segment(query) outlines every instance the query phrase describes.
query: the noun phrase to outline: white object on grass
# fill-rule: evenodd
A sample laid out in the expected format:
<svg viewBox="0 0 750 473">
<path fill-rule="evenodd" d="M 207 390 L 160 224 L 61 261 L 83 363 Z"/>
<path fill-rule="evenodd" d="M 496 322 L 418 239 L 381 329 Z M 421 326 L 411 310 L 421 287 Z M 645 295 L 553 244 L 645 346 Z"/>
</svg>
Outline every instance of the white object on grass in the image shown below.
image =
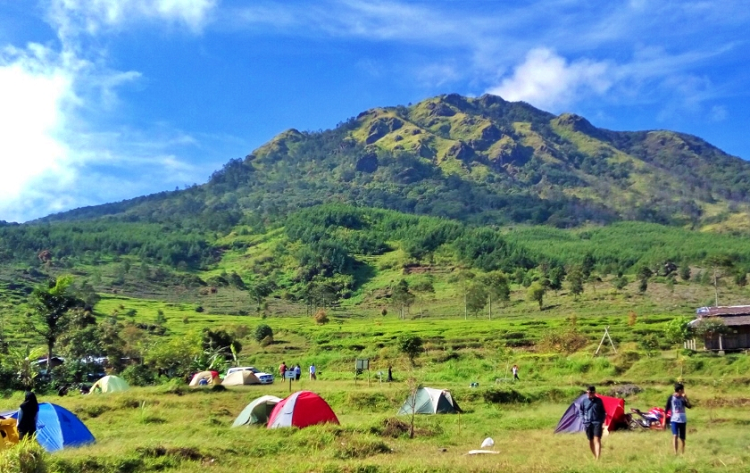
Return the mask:
<svg viewBox="0 0 750 473">
<path fill-rule="evenodd" d="M 482 448 L 490 448 L 494 447 L 495 443 L 493 439 L 489 437 L 482 442 L 481 447 Z"/>
</svg>

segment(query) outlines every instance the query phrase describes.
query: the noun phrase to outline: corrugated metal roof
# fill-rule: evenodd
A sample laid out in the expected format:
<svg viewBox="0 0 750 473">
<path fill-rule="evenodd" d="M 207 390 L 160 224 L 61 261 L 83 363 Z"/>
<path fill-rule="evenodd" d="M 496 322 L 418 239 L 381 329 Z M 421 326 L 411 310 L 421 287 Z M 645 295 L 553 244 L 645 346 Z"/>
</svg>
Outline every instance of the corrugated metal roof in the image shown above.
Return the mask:
<svg viewBox="0 0 750 473">
<path fill-rule="evenodd" d="M 750 315 L 750 305 L 743 305 L 739 306 L 729 306 L 707 307 L 703 307 L 696 310 L 696 314 L 700 317 L 729 316 Z"/>
<path fill-rule="evenodd" d="M 739 326 L 750 325 L 750 316 L 731 316 L 727 317 L 720 317 L 726 326 Z"/>
</svg>

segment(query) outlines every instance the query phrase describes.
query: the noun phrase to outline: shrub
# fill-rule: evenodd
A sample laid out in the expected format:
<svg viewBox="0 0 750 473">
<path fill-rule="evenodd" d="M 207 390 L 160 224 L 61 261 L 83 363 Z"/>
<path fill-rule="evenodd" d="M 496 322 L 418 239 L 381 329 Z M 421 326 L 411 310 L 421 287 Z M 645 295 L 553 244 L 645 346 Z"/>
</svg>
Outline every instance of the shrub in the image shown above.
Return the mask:
<svg viewBox="0 0 750 473">
<path fill-rule="evenodd" d="M 271 341 L 273 341 L 273 331 L 271 327 L 266 324 L 261 324 L 256 327 L 254 335 L 255 340 L 260 343 L 265 339 L 269 337 L 271 338 Z"/>
<path fill-rule="evenodd" d="M 325 324 L 329 322 L 329 319 L 324 309 L 319 309 L 315 314 L 313 317 L 316 323 L 319 324 Z"/>
<path fill-rule="evenodd" d="M 154 384 L 155 378 L 153 370 L 145 365 L 129 365 L 120 375 L 130 384 L 134 386 L 145 386 Z"/>
<path fill-rule="evenodd" d="M 414 364 L 414 360 L 421 352 L 423 343 L 421 338 L 417 336 L 403 336 L 399 341 L 399 345 L 400 351 L 408 356 L 411 363 Z"/>
<path fill-rule="evenodd" d="M 41 446 L 35 441 L 24 439 L 16 447 L 4 450 L 0 456 L 0 471 L 10 473 L 46 473 L 48 470 L 48 456 Z"/>
<path fill-rule="evenodd" d="M 563 332 L 555 331 L 547 332 L 541 339 L 537 345 L 544 351 L 568 354 L 573 353 L 585 347 L 588 342 L 587 338 L 575 329 L 571 329 Z"/>
</svg>

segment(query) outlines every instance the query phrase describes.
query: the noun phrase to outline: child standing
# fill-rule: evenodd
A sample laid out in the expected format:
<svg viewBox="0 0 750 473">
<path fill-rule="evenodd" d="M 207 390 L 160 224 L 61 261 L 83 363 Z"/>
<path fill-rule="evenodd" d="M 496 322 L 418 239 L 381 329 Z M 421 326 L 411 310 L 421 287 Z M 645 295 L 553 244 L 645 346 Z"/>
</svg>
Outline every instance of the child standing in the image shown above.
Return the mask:
<svg viewBox="0 0 750 473">
<path fill-rule="evenodd" d="M 674 393 L 668 398 L 665 409 L 668 414 L 671 410 L 671 428 L 673 435 L 673 446 L 675 454 L 678 454 L 678 438 L 681 445 L 681 451 L 684 455 L 686 434 L 686 408 L 692 407 L 684 391 L 684 386 L 680 383 L 676 383 L 674 389 Z"/>
</svg>

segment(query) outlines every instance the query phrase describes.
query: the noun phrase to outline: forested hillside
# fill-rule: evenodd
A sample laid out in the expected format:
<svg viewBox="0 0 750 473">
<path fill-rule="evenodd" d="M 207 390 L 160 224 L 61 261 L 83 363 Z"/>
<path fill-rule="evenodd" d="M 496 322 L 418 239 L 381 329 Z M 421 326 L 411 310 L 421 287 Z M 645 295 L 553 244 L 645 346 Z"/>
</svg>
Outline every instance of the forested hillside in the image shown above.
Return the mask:
<svg viewBox="0 0 750 473">
<path fill-rule="evenodd" d="M 570 273 L 611 280 L 616 287 L 637 276 L 643 286 L 650 277 L 675 277 L 679 268 L 722 266 L 723 273 L 745 277 L 750 259 L 747 236 L 750 165 L 695 137 L 667 131 L 619 132 L 598 129 L 581 117 L 568 114 L 557 116 L 494 96 L 468 98 L 453 94 L 432 98 L 414 105 L 369 110 L 331 130 L 313 132 L 286 131 L 244 158 L 230 161 L 204 184 L 121 202 L 74 210 L 22 225 L 0 224 L 0 282 L 6 281 L 16 299 L 35 282 L 72 271 L 95 292 L 124 294 L 140 298 L 186 301 L 201 306 L 205 294 L 229 294 L 209 310 L 242 313 L 272 297 L 292 303 L 316 304 L 347 300 L 357 303 L 379 291 L 390 297 L 397 280 L 414 272 L 441 273 L 457 288 L 476 275 L 527 286 L 535 282 L 558 291 Z"/>
<path fill-rule="evenodd" d="M 728 155 L 696 137 L 668 131 L 620 132 L 598 129 L 581 117 L 569 114 L 555 116 L 522 103 L 512 103 L 491 95 L 470 99 L 454 94 L 432 98 L 414 105 L 372 109 L 329 130 L 317 132 L 286 131 L 244 158 L 232 160 L 212 175 L 206 184 L 117 203 L 80 209 L 48 217 L 46 221 L 86 220 L 110 215 L 119 220 L 178 224 L 183 228 L 224 231 L 239 223 L 280 222 L 287 213 L 301 207 L 334 201 L 484 224 L 532 223 L 565 228 L 584 224 L 631 220 L 697 227 L 722 223 L 729 229 L 745 228 L 749 222 L 746 213 L 750 192 L 750 163 Z"/>
</svg>

